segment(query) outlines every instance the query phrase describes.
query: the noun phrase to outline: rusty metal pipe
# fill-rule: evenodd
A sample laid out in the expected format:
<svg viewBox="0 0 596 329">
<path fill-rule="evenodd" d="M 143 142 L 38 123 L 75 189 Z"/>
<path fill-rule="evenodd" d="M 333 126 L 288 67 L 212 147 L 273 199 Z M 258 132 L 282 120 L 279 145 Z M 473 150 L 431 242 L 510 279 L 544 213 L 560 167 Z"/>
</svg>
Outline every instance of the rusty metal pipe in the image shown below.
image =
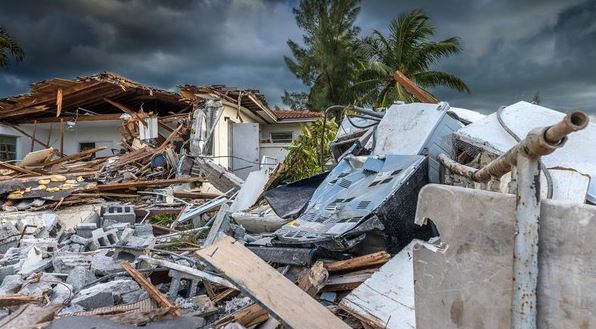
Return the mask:
<svg viewBox="0 0 596 329">
<path fill-rule="evenodd" d="M 565 144 L 568 134 L 585 128 L 590 120 L 584 112 L 575 111 L 569 113 L 558 123 L 549 127 L 537 128 L 529 132 L 526 138 L 521 141 L 505 153 L 482 168 L 477 170 L 473 168 L 460 164 L 450 159 L 445 155 L 439 155 L 438 160 L 450 170 L 460 175 L 467 177 L 476 182 L 484 183 L 489 181 L 493 178 L 499 178 L 510 171 L 517 163 L 517 157 L 520 153 L 532 158 L 550 154 L 556 149 L 561 147 Z"/>
<path fill-rule="evenodd" d="M 547 142 L 553 144 L 557 144 L 562 140 L 569 134 L 576 131 L 581 130 L 585 128 L 589 122 L 589 117 L 585 113 L 578 111 L 568 113 L 562 121 L 552 126 L 545 131 L 545 135 L 544 137 Z"/>
</svg>

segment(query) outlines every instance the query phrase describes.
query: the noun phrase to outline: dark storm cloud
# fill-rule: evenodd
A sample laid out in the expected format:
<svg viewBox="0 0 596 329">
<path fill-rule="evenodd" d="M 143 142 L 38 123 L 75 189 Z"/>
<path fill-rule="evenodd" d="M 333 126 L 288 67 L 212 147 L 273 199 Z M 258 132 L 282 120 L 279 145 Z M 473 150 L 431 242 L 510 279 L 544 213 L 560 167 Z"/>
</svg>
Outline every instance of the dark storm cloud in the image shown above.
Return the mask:
<svg viewBox="0 0 596 329">
<path fill-rule="evenodd" d="M 297 1 L 215 0 L 193 1 L 122 0 L 44 1 L 21 0 L 0 2 L 0 22 L 25 48 L 27 60 L 0 71 L 0 96 L 26 92 L 31 82 L 54 77 L 68 78 L 103 71 L 114 71 L 144 83 L 169 89 L 180 83 L 208 84 L 217 83 L 261 89 L 272 104 L 279 103 L 283 89 L 295 90 L 304 88 L 285 67 L 282 56 L 288 54 L 287 39 L 300 40 L 300 32 L 295 25 L 291 10 Z M 539 91 L 544 104 L 562 109 L 583 108 L 596 113 L 596 1 L 368 1 L 362 1 L 362 12 L 357 22 L 365 35 L 376 29 L 384 31 L 392 18 L 407 10 L 422 8 L 430 15 L 437 29 L 437 38 L 443 38 L 458 35 L 464 43 L 463 53 L 444 61 L 437 68 L 455 73 L 467 82 L 473 92 L 468 95 L 441 89 L 432 91 L 453 105 L 491 112 L 500 105 L 531 98 L 535 91 Z"/>
</svg>

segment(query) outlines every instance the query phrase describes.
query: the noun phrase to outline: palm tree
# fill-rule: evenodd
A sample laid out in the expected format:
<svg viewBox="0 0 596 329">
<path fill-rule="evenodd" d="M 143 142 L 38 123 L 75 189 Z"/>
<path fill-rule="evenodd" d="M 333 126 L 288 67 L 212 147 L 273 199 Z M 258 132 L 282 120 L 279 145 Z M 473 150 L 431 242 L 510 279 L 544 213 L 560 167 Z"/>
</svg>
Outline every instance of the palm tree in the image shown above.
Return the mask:
<svg viewBox="0 0 596 329">
<path fill-rule="evenodd" d="M 12 56 L 14 56 L 17 61 L 22 61 L 24 57 L 24 51 L 16 42 L 6 31 L 1 25 L 0 27 L 0 67 L 6 67 L 8 64 L 8 56 L 9 52 Z"/>
<path fill-rule="evenodd" d="M 440 41 L 435 41 L 431 39 L 435 31 L 429 17 L 420 10 L 414 10 L 393 20 L 389 26 L 389 35 L 385 36 L 379 31 L 375 30 L 372 35 L 363 39 L 360 46 L 363 53 L 367 60 L 361 67 L 359 81 L 354 87 L 358 96 L 357 103 L 364 105 L 372 105 L 376 107 L 385 107 L 397 100 L 409 102 L 415 101 L 392 76 L 397 69 L 422 88 L 428 88 L 438 86 L 445 86 L 461 91 L 469 92 L 469 88 L 461 79 L 450 73 L 432 70 L 431 66 L 444 57 L 459 53 L 461 49 L 459 38 L 453 37 Z"/>
</svg>

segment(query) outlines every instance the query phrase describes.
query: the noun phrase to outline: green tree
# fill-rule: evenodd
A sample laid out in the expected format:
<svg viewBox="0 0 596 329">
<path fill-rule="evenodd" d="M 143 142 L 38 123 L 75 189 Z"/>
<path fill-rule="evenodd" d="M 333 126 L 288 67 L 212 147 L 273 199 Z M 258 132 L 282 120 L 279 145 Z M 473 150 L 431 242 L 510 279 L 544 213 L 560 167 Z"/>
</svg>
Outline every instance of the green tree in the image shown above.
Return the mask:
<svg viewBox="0 0 596 329">
<path fill-rule="evenodd" d="M 16 42 L 7 32 L 1 25 L 0 28 L 0 67 L 7 67 L 8 63 L 9 54 L 13 56 L 17 61 L 22 61 L 24 57 L 24 51 Z"/>
<path fill-rule="evenodd" d="M 536 91 L 533 96 L 531 102 L 531 103 L 535 104 L 540 105 L 541 101 L 540 92 L 538 91 Z"/>
<path fill-rule="evenodd" d="M 308 94 L 304 92 L 289 92 L 286 90 L 284 90 L 284 94 L 282 97 L 282 102 L 293 110 L 308 110 Z"/>
<path fill-rule="evenodd" d="M 287 148 L 289 152 L 284 161 L 285 170 L 276 181 L 276 185 L 283 182 L 291 182 L 311 176 L 321 172 L 321 169 L 327 161 L 331 160 L 331 155 L 329 145 L 333 140 L 337 134 L 338 126 L 333 120 L 327 120 L 323 136 L 323 119 L 319 119 L 311 124 L 301 126 L 301 135 L 291 143 L 291 145 Z M 323 144 L 323 156 L 321 156 L 321 141 Z"/>
<path fill-rule="evenodd" d="M 420 10 L 414 10 L 393 20 L 388 27 L 390 33 L 386 36 L 376 29 L 371 36 L 362 39 L 361 50 L 368 61 L 359 74 L 359 81 L 354 88 L 357 95 L 357 103 L 363 105 L 372 105 L 376 107 L 385 107 L 397 100 L 408 102 L 415 101 L 393 77 L 395 70 L 400 71 L 419 86 L 425 88 L 444 86 L 461 91 L 469 92 L 468 86 L 458 77 L 449 73 L 433 70 L 432 66 L 442 58 L 461 52 L 460 38 L 453 37 L 440 41 L 432 41 L 435 30 L 429 18 Z"/>
<path fill-rule="evenodd" d="M 356 54 L 358 47 L 358 34 L 360 29 L 354 25 L 355 21 L 360 9 L 358 0 L 303 0 L 293 12 L 298 26 L 304 31 L 302 46 L 292 40 L 287 42 L 294 58 L 284 57 L 286 63 L 290 71 L 306 85 L 310 88 L 307 105 L 310 110 L 321 111 L 331 105 L 340 104 L 351 104 L 353 100 L 352 83 L 355 77 L 358 60 Z"/>
</svg>

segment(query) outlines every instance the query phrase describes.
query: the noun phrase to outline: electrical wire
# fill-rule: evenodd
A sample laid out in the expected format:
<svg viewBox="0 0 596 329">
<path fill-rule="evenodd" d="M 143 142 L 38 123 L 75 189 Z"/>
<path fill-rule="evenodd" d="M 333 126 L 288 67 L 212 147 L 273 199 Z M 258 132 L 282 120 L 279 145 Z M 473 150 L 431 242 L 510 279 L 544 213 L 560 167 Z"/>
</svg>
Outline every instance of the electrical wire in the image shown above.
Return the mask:
<svg viewBox="0 0 596 329">
<path fill-rule="evenodd" d="M 497 114 L 497 119 L 499 123 L 505 131 L 519 143 L 522 139 L 514 132 L 507 125 L 504 121 L 502 117 L 503 110 L 507 107 L 503 106 L 497 110 L 496 116 Z M 552 177 L 549 171 L 540 158 L 539 160 L 540 166 L 545 176 L 547 184 L 547 199 L 552 199 L 553 194 L 553 190 Z"/>
<path fill-rule="evenodd" d="M 369 119 L 361 116 L 347 116 L 345 117 L 349 120 L 348 121 L 353 127 L 361 129 L 366 129 L 370 128 L 379 124 L 379 121 L 373 123 L 368 125 L 362 126 L 358 125 L 352 121 L 352 118 L 355 117 L 366 119 Z"/>
</svg>

